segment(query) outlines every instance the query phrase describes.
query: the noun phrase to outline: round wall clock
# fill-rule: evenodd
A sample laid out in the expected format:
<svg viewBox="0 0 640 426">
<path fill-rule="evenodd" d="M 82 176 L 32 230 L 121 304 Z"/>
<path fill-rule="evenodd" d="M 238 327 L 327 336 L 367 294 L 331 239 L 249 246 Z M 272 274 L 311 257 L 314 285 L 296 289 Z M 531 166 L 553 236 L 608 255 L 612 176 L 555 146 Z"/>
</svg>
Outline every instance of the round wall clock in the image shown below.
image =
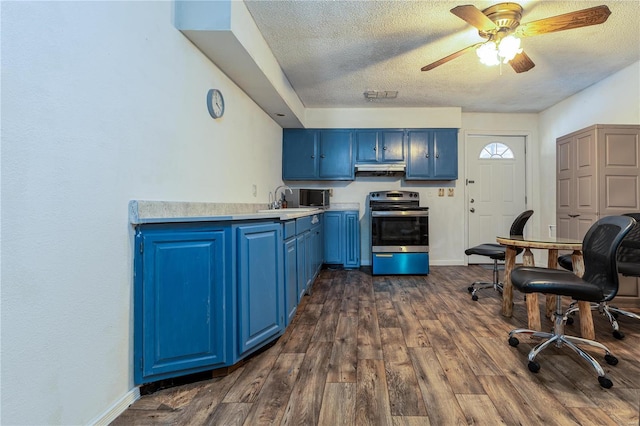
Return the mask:
<svg viewBox="0 0 640 426">
<path fill-rule="evenodd" d="M 207 106 L 210 116 L 215 119 L 222 117 L 224 113 L 225 108 L 223 95 L 220 90 L 216 89 L 210 89 L 207 94 Z"/>
</svg>

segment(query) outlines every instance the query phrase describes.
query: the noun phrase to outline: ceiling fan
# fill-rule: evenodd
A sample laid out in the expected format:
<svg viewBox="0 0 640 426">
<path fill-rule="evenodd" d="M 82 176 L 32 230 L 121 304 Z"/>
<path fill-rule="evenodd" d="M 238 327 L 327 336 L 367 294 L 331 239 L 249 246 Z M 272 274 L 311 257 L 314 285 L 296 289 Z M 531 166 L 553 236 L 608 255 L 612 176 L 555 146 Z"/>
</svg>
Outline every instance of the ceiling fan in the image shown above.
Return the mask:
<svg viewBox="0 0 640 426">
<path fill-rule="evenodd" d="M 500 63 L 509 63 L 516 73 L 526 72 L 535 66 L 533 62 L 520 47 L 520 40 L 516 37 L 526 37 L 600 24 L 606 21 L 611 12 L 607 6 L 603 5 L 551 17 L 523 24 L 519 24 L 524 9 L 517 3 L 501 3 L 489 7 L 481 11 L 473 5 L 464 5 L 453 8 L 450 12 L 477 28 L 480 36 L 487 40 L 467 47 L 421 68 L 422 71 L 429 71 L 476 48 L 481 61 L 488 65 L 494 65 Z"/>
</svg>

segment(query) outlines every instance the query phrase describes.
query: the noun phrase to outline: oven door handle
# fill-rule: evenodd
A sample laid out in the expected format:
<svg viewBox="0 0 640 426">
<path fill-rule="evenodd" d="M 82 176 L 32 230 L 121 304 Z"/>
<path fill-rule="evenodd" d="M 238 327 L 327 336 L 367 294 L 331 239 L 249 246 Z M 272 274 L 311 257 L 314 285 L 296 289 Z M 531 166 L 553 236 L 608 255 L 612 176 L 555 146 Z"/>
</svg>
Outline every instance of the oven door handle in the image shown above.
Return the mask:
<svg viewBox="0 0 640 426">
<path fill-rule="evenodd" d="M 406 216 L 415 217 L 428 217 L 428 212 L 422 211 L 412 211 L 372 211 L 371 214 L 372 217 L 408 217 Z"/>
</svg>

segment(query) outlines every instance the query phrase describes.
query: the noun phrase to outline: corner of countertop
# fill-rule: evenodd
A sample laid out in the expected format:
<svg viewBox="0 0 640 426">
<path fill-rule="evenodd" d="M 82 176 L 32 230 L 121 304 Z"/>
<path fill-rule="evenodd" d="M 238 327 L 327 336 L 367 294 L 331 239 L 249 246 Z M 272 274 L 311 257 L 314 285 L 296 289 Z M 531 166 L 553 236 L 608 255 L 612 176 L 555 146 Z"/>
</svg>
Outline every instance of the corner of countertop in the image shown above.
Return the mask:
<svg viewBox="0 0 640 426">
<path fill-rule="evenodd" d="M 223 203 L 201 202 L 160 201 L 138 200 L 129 200 L 129 220 L 131 224 L 137 224 L 166 221 L 168 222 L 186 219 L 209 218 L 213 220 L 219 220 L 239 214 L 249 214 L 254 213 L 259 210 L 267 208 L 267 204 L 263 203 L 251 204 L 253 203 Z"/>
</svg>

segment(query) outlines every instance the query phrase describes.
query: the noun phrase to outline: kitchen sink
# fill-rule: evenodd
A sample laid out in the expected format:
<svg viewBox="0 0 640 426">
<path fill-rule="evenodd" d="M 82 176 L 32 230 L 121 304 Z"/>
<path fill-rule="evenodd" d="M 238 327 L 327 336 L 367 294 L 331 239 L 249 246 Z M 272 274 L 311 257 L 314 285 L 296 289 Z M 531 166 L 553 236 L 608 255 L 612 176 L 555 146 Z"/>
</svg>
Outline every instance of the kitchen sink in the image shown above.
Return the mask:
<svg viewBox="0 0 640 426">
<path fill-rule="evenodd" d="M 256 212 L 261 213 L 284 213 L 282 214 L 291 213 L 300 213 L 318 210 L 318 208 L 312 207 L 302 207 L 298 208 L 293 208 L 275 209 L 271 209 L 259 210 Z"/>
</svg>

